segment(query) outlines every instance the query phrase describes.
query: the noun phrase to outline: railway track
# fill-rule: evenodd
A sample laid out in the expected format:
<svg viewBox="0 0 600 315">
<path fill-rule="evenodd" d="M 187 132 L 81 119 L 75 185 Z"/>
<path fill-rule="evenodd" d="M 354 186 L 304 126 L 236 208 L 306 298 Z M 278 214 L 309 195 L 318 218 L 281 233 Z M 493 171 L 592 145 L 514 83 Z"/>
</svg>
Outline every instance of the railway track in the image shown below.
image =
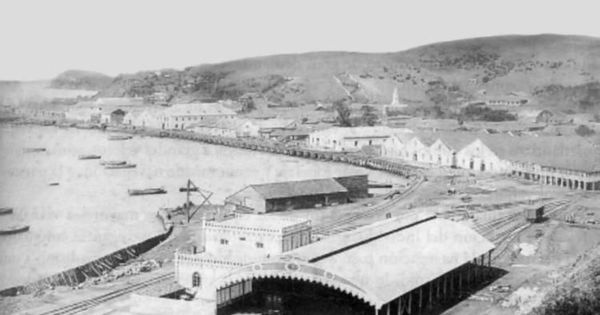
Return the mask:
<svg viewBox="0 0 600 315">
<path fill-rule="evenodd" d="M 508 248 L 510 240 L 522 230 L 531 225 L 531 223 L 527 222 L 521 212 L 516 213 L 492 220 L 483 224 L 476 223 L 474 229 L 496 245 L 496 249 L 493 256 L 494 260 L 503 255 Z M 552 217 L 557 213 L 567 208 L 570 203 L 570 200 L 557 200 L 544 205 L 545 209 L 545 216 Z"/>
<path fill-rule="evenodd" d="M 90 309 L 108 301 L 115 299 L 122 296 L 159 283 L 168 280 L 172 280 L 174 276 L 174 272 L 169 272 L 169 273 L 158 276 L 111 292 L 92 298 L 81 301 L 39 314 L 40 315 L 62 315 L 79 313 Z"/>
<path fill-rule="evenodd" d="M 423 183 L 424 179 L 420 178 L 417 182 L 408 189 L 397 196 L 377 205 L 371 207 L 361 212 L 347 215 L 333 221 L 316 226 L 313 228 L 314 234 L 327 236 L 355 229 L 363 225 L 361 224 L 352 224 L 359 220 L 377 215 L 382 212 L 390 209 L 397 205 L 399 202 L 403 201 L 403 198 L 411 194 Z"/>
</svg>

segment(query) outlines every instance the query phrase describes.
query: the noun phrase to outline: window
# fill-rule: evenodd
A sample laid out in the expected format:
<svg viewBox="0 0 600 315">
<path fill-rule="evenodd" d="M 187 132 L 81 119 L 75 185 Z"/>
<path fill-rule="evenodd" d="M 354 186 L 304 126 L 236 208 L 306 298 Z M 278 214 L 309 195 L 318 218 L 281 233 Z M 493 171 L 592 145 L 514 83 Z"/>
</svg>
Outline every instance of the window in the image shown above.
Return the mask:
<svg viewBox="0 0 600 315">
<path fill-rule="evenodd" d="M 201 283 L 201 277 L 199 273 L 200 272 L 194 272 L 192 278 L 192 287 L 200 287 Z"/>
<path fill-rule="evenodd" d="M 369 145 L 372 145 L 372 140 L 369 140 Z"/>
<path fill-rule="evenodd" d="M 228 240 L 226 239 L 221 239 L 220 242 L 220 244 L 225 245 L 227 245 L 228 244 Z"/>
<path fill-rule="evenodd" d="M 257 248 L 263 248 L 264 246 L 265 245 L 261 242 L 257 242 L 256 245 Z"/>
<path fill-rule="evenodd" d="M 355 141 L 354 144 L 355 147 L 359 146 L 358 145 L 358 141 Z"/>
<path fill-rule="evenodd" d="M 239 240 L 241 241 L 245 241 L 246 239 L 246 237 L 240 237 Z"/>
</svg>

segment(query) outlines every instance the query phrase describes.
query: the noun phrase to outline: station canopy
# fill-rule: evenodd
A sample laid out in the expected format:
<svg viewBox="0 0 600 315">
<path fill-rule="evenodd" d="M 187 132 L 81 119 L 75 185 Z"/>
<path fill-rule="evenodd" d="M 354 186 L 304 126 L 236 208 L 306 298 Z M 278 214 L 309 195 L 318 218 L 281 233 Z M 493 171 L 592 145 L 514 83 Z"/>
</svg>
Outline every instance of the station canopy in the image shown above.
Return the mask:
<svg viewBox="0 0 600 315">
<path fill-rule="evenodd" d="M 378 308 L 391 301 L 491 251 L 495 246 L 483 237 L 465 225 L 428 214 L 420 214 L 395 218 L 383 221 L 348 232 L 339 234 L 286 253 L 284 255 L 242 267 L 222 278 L 216 287 L 221 288 L 242 280 L 261 278 L 285 278 L 316 282 L 350 294 Z"/>
</svg>

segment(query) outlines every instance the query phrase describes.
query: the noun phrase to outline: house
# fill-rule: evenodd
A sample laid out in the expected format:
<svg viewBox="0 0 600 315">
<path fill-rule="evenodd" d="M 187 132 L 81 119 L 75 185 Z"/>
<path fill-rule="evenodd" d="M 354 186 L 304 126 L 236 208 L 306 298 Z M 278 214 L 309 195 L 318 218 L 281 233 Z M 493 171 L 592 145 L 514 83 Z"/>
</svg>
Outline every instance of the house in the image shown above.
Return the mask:
<svg viewBox="0 0 600 315">
<path fill-rule="evenodd" d="M 546 110 L 542 110 L 537 116 L 535 120 L 536 123 L 553 124 L 562 124 L 571 122 L 573 122 L 569 120 L 568 116 L 562 113 L 554 111 Z"/>
<path fill-rule="evenodd" d="M 271 134 L 275 131 L 290 130 L 295 129 L 297 125 L 296 121 L 292 119 L 271 118 L 269 119 L 253 119 L 252 123 L 258 127 L 259 131 L 259 136 L 265 138 L 271 138 Z"/>
<path fill-rule="evenodd" d="M 316 131 L 311 133 L 308 138 L 308 146 L 317 149 L 336 151 L 348 151 L 352 152 L 361 150 L 365 146 L 379 146 L 383 145 L 385 139 L 388 139 L 392 134 L 403 131 L 400 129 L 395 129 L 385 126 L 375 126 L 373 127 L 337 127 Z"/>
<path fill-rule="evenodd" d="M 509 146 L 496 145 L 496 142 L 482 141 L 479 137 L 471 143 L 467 145 L 456 153 L 456 167 L 482 172 L 503 173 L 507 173 L 510 169 L 510 163 L 506 158 L 506 154 L 511 151 L 511 147 Z M 493 137 L 486 137 L 487 140 Z M 492 148 L 491 148 L 487 145 L 492 145 Z"/>
<path fill-rule="evenodd" d="M 220 119 L 224 118 L 229 119 L 236 117 L 236 113 L 219 103 L 191 103 L 189 104 L 176 104 L 164 110 L 163 117 L 164 129 L 184 129 L 188 126 L 194 123 L 209 119 Z"/>
<path fill-rule="evenodd" d="M 326 178 L 324 179 L 317 179 L 250 185 L 228 197 L 225 200 L 226 205 L 233 208 L 239 212 L 264 213 L 306 208 L 313 208 L 346 203 L 349 198 L 349 190 L 333 178 Z"/>
<path fill-rule="evenodd" d="M 235 118 L 231 119 L 227 118 L 223 118 L 215 120 L 207 120 L 192 124 L 185 128 L 199 134 L 231 138 L 248 137 L 259 137 L 259 127 L 254 124 L 251 120 Z"/>
</svg>

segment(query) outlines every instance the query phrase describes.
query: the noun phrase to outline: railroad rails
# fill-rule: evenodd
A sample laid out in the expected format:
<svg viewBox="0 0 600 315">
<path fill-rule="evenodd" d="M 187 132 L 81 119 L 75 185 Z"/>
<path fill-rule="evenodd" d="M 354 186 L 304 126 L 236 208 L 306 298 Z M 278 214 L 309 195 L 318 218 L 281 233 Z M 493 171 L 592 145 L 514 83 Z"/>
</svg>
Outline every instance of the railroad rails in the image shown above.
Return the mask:
<svg viewBox="0 0 600 315">
<path fill-rule="evenodd" d="M 88 310 L 101 304 L 119 297 L 168 280 L 173 280 L 174 276 L 174 272 L 170 272 L 165 274 L 148 279 L 114 291 L 95 297 L 71 304 L 49 311 L 39 314 L 42 315 L 59 315 L 76 314 Z"/>
<path fill-rule="evenodd" d="M 520 231 L 531 225 L 531 223 L 527 222 L 522 212 L 521 211 L 493 219 L 484 223 L 475 222 L 474 230 L 478 232 L 496 245 L 496 249 L 494 252 L 493 259 L 500 257 L 508 248 L 509 241 Z M 562 199 L 564 200 L 556 200 L 546 204 L 544 206 L 546 212 L 545 216 L 549 217 L 554 215 L 558 212 L 567 208 L 571 201 Z"/>
<path fill-rule="evenodd" d="M 359 220 L 378 215 L 384 211 L 389 210 L 395 206 L 407 196 L 416 190 L 423 182 L 424 178 L 420 177 L 413 185 L 403 192 L 392 198 L 358 213 L 354 213 L 343 216 L 333 221 L 318 225 L 313 228 L 313 234 L 327 236 L 355 229 L 365 224 L 352 224 Z"/>
</svg>

